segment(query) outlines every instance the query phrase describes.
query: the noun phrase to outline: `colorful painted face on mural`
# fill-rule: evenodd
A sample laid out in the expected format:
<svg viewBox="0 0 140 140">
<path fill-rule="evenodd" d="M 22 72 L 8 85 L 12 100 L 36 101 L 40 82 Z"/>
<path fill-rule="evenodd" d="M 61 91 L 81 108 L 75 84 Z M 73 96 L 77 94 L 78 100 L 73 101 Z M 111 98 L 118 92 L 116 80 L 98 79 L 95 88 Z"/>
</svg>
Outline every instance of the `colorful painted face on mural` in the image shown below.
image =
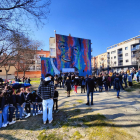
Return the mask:
<svg viewBox="0 0 140 140">
<path fill-rule="evenodd" d="M 59 38 L 59 41 L 57 43 L 58 47 L 57 51 L 57 55 L 59 59 L 58 61 L 60 62 L 60 65 L 62 65 L 66 67 L 67 68 L 75 68 L 79 67 L 77 66 L 80 54 L 80 40 L 78 38 L 66 37 L 68 38 L 63 39 L 65 38 Z"/>
</svg>

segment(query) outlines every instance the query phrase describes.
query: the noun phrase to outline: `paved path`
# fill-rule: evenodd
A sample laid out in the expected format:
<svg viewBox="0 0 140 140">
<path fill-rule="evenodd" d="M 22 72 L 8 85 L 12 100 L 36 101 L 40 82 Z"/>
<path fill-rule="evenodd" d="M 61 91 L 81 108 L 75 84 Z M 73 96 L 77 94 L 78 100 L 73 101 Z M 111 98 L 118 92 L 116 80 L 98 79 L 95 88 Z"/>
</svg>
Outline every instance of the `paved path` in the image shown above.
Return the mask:
<svg viewBox="0 0 140 140">
<path fill-rule="evenodd" d="M 86 98 L 86 93 L 80 93 L 80 87 L 78 88 L 78 92 L 76 95 L 72 90 L 71 95 L 71 97 L 67 97 L 67 94 L 65 90 L 63 89 L 58 88 L 59 93 L 60 93 L 58 105 L 59 103 L 59 108 L 61 108 L 66 102 L 74 105 L 75 104 L 78 102 L 76 101 L 80 99 L 83 103 L 76 105 L 76 108 L 83 109 L 85 109 L 90 107 L 91 109 L 90 111 L 94 112 L 95 114 L 99 113 L 104 115 L 115 124 L 115 127 L 123 128 L 123 129 L 127 130 L 127 132 L 139 138 L 140 136 L 140 91 L 129 92 L 121 91 L 120 94 L 120 98 L 119 100 L 116 96 L 117 94 L 116 92 L 112 90 L 108 92 L 94 92 L 94 96 L 93 97 L 94 101 L 94 105 L 93 106 L 87 106 L 86 104 L 85 106 L 87 97 Z"/>
</svg>

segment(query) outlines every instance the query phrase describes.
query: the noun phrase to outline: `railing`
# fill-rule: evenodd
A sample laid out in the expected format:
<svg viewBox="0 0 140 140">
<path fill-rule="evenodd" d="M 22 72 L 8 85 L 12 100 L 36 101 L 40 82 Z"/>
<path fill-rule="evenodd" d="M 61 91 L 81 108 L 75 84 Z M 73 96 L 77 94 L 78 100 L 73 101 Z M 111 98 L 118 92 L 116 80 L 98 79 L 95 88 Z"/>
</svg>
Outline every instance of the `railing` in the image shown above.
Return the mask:
<svg viewBox="0 0 140 140">
<path fill-rule="evenodd" d="M 118 66 L 122 66 L 124 64 L 122 63 L 118 63 Z"/>
<path fill-rule="evenodd" d="M 118 51 L 118 54 L 122 54 L 123 52 L 122 51 Z"/>
<path fill-rule="evenodd" d="M 135 51 L 139 49 L 140 48 L 132 48 L 131 51 Z"/>
<path fill-rule="evenodd" d="M 124 58 L 122 57 L 118 57 L 118 60 L 122 60 Z"/>
<path fill-rule="evenodd" d="M 137 61 L 132 61 L 132 64 L 136 65 L 137 63 Z"/>
</svg>

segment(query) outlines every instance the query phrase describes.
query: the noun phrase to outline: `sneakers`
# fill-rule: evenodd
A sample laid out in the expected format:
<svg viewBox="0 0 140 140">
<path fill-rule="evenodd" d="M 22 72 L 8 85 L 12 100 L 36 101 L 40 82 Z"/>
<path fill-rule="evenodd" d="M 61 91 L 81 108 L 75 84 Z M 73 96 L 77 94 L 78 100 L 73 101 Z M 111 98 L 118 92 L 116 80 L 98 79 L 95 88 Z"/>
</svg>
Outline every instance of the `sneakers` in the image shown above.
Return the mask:
<svg viewBox="0 0 140 140">
<path fill-rule="evenodd" d="M 30 113 L 28 113 L 27 116 L 24 117 L 26 118 L 30 117 Z"/>
<path fill-rule="evenodd" d="M 43 111 L 40 111 L 40 114 L 43 114 Z"/>
<path fill-rule="evenodd" d="M 86 105 L 89 105 L 89 103 L 86 103 Z"/>
<path fill-rule="evenodd" d="M 35 114 L 38 115 L 38 113 Z"/>
<path fill-rule="evenodd" d="M 47 122 L 43 122 L 44 126 L 46 123 Z"/>
<path fill-rule="evenodd" d="M 49 121 L 49 124 L 52 123 L 53 119 Z"/>
<path fill-rule="evenodd" d="M 7 127 L 7 124 L 3 124 L 2 127 Z"/>
<path fill-rule="evenodd" d="M 9 125 L 16 123 L 16 121 L 11 121 L 13 122 L 9 122 Z"/>
<path fill-rule="evenodd" d="M 90 104 L 93 105 L 93 103 Z"/>
<path fill-rule="evenodd" d="M 35 116 L 35 113 L 33 113 L 33 116 Z"/>
</svg>

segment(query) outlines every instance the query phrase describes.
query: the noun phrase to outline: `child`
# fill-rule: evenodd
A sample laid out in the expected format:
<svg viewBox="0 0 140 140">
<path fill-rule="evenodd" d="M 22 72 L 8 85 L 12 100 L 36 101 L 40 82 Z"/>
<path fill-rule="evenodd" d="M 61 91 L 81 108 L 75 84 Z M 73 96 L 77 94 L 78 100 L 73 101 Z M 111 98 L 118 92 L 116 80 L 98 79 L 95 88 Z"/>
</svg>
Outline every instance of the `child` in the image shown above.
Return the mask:
<svg viewBox="0 0 140 140">
<path fill-rule="evenodd" d="M 57 90 L 56 91 L 56 87 L 55 85 L 54 90 L 55 88 L 54 95 L 53 101 L 54 101 L 53 109 L 54 111 L 54 106 L 56 103 L 56 114 L 59 110 L 58 109 L 58 98 L 59 94 Z"/>
<path fill-rule="evenodd" d="M 21 120 L 22 120 L 23 106 L 24 100 L 24 96 L 22 92 L 18 89 L 16 91 L 16 105 L 17 103 L 16 110 L 16 120 L 20 119 Z M 19 116 L 18 113 L 18 109 L 19 111 Z"/>
<path fill-rule="evenodd" d="M 33 116 L 38 115 L 38 105 L 39 97 L 36 93 L 36 91 L 33 91 L 32 93 L 32 97 L 33 111 Z"/>
<path fill-rule="evenodd" d="M 26 118 L 30 117 L 31 113 L 31 109 L 30 105 L 32 97 L 30 96 L 32 96 L 30 90 L 30 88 L 27 88 L 26 91 L 27 93 L 25 97 L 26 104 L 25 107 L 26 113 L 27 111 L 27 116 L 24 117 Z"/>
<path fill-rule="evenodd" d="M 13 116 L 16 106 L 16 97 L 15 93 L 11 90 L 9 92 L 9 125 L 14 124 L 16 121 L 13 120 Z"/>
<path fill-rule="evenodd" d="M 129 86 L 131 87 L 132 85 L 132 75 L 130 73 L 128 77 Z"/>
</svg>

